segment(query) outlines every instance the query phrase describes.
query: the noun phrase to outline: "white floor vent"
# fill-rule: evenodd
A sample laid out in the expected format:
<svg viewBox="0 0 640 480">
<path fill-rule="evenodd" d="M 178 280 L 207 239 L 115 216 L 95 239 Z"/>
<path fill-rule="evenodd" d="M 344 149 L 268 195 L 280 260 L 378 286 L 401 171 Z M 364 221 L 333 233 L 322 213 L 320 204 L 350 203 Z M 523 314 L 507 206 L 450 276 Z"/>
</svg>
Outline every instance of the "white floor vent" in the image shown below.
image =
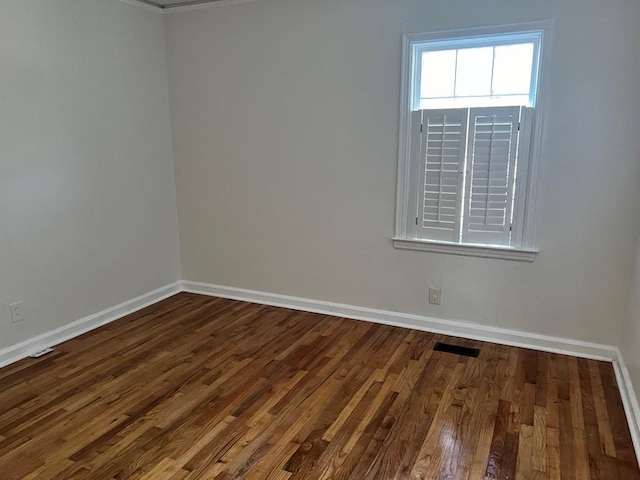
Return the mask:
<svg viewBox="0 0 640 480">
<path fill-rule="evenodd" d="M 53 348 L 45 348 L 30 355 L 29 354 L 30 358 L 39 358 L 44 356 L 54 351 Z"/>
</svg>

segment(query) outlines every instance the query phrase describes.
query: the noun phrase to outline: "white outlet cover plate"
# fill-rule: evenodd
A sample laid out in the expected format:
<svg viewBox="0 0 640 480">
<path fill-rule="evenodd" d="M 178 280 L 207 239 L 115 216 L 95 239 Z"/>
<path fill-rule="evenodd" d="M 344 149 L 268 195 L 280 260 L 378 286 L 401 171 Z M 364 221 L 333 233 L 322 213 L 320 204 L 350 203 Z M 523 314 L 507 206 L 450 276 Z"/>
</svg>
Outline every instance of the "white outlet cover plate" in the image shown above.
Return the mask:
<svg viewBox="0 0 640 480">
<path fill-rule="evenodd" d="M 429 303 L 435 305 L 440 305 L 441 303 L 441 289 L 435 288 L 429 288 Z"/>
<path fill-rule="evenodd" d="M 20 302 L 15 302 L 9 305 L 10 310 L 11 314 L 11 319 L 13 323 L 18 323 L 24 321 L 25 318 L 23 306 L 23 301 L 18 301 Z"/>
</svg>

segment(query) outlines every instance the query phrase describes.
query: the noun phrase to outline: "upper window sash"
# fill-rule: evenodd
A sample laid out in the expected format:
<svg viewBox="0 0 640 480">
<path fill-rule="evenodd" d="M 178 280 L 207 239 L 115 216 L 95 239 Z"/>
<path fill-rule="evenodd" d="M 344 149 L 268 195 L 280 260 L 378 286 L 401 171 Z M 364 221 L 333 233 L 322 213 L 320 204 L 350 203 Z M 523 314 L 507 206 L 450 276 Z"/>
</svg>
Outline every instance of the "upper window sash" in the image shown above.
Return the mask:
<svg viewBox="0 0 640 480">
<path fill-rule="evenodd" d="M 540 59 L 543 30 L 528 31 L 513 33 L 498 33 L 459 37 L 417 40 L 411 42 L 411 61 L 412 65 L 411 86 L 412 97 L 411 110 L 420 110 L 420 85 L 422 74 L 422 53 L 436 51 L 486 47 L 492 47 L 530 43 L 534 44 L 534 50 L 532 60 L 532 68 L 529 95 L 529 107 L 535 107 L 537 100 L 537 89 L 539 74 Z"/>
</svg>

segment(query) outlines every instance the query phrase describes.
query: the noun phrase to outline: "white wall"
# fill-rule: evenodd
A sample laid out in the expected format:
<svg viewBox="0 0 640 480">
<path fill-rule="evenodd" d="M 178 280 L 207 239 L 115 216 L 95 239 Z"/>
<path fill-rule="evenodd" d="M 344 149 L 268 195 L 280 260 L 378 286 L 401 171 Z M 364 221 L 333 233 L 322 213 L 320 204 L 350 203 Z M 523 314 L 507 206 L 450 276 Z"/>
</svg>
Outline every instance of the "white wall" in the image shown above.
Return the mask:
<svg viewBox="0 0 640 480">
<path fill-rule="evenodd" d="M 113 0 L 2 0 L 0 22 L 0 349 L 178 280 L 180 272 L 166 65 L 162 16 Z M 27 320 L 14 326 L 10 321 L 8 303 L 23 299 Z"/>
<path fill-rule="evenodd" d="M 639 177 L 640 71 L 640 3 L 635 0 L 545 0 L 530 2 L 506 0 L 394 0 L 263 0 L 229 7 L 205 9 L 165 17 L 183 271 L 185 279 L 474 322 L 615 345 L 619 338 L 626 309 L 639 218 L 627 215 L 640 207 Z M 539 258 L 532 264 L 393 250 L 391 243 L 394 221 L 398 135 L 401 40 L 402 33 L 541 20 L 556 19 L 551 82 L 539 185 L 538 234 Z M 429 307 L 426 293 L 428 286 L 443 286 L 442 307 Z"/>
<path fill-rule="evenodd" d="M 620 349 L 622 353 L 634 386 L 636 396 L 640 399 L 640 243 L 639 241 L 635 265 L 635 269 L 631 286 L 627 321 L 624 326 Z"/>
</svg>

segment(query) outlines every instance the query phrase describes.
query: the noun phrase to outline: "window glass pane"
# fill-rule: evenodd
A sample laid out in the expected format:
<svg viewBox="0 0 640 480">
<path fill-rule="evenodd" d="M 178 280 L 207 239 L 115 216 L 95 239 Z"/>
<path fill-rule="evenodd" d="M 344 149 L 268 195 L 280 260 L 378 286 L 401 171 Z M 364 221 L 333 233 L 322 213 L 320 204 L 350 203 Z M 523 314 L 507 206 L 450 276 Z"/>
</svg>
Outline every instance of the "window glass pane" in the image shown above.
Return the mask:
<svg viewBox="0 0 640 480">
<path fill-rule="evenodd" d="M 452 97 L 454 92 L 456 50 L 445 50 L 441 51 L 424 52 L 422 55 L 422 63 L 420 93 L 420 98 L 425 98 Z"/>
<path fill-rule="evenodd" d="M 493 47 L 483 47 L 481 48 L 471 48 L 458 50 L 455 96 L 478 96 L 491 94 L 491 79 L 493 64 Z"/>
<path fill-rule="evenodd" d="M 493 88 L 493 95 L 529 95 L 530 90 L 534 47 L 533 43 L 499 46 L 495 48 L 495 58 Z"/>
</svg>

